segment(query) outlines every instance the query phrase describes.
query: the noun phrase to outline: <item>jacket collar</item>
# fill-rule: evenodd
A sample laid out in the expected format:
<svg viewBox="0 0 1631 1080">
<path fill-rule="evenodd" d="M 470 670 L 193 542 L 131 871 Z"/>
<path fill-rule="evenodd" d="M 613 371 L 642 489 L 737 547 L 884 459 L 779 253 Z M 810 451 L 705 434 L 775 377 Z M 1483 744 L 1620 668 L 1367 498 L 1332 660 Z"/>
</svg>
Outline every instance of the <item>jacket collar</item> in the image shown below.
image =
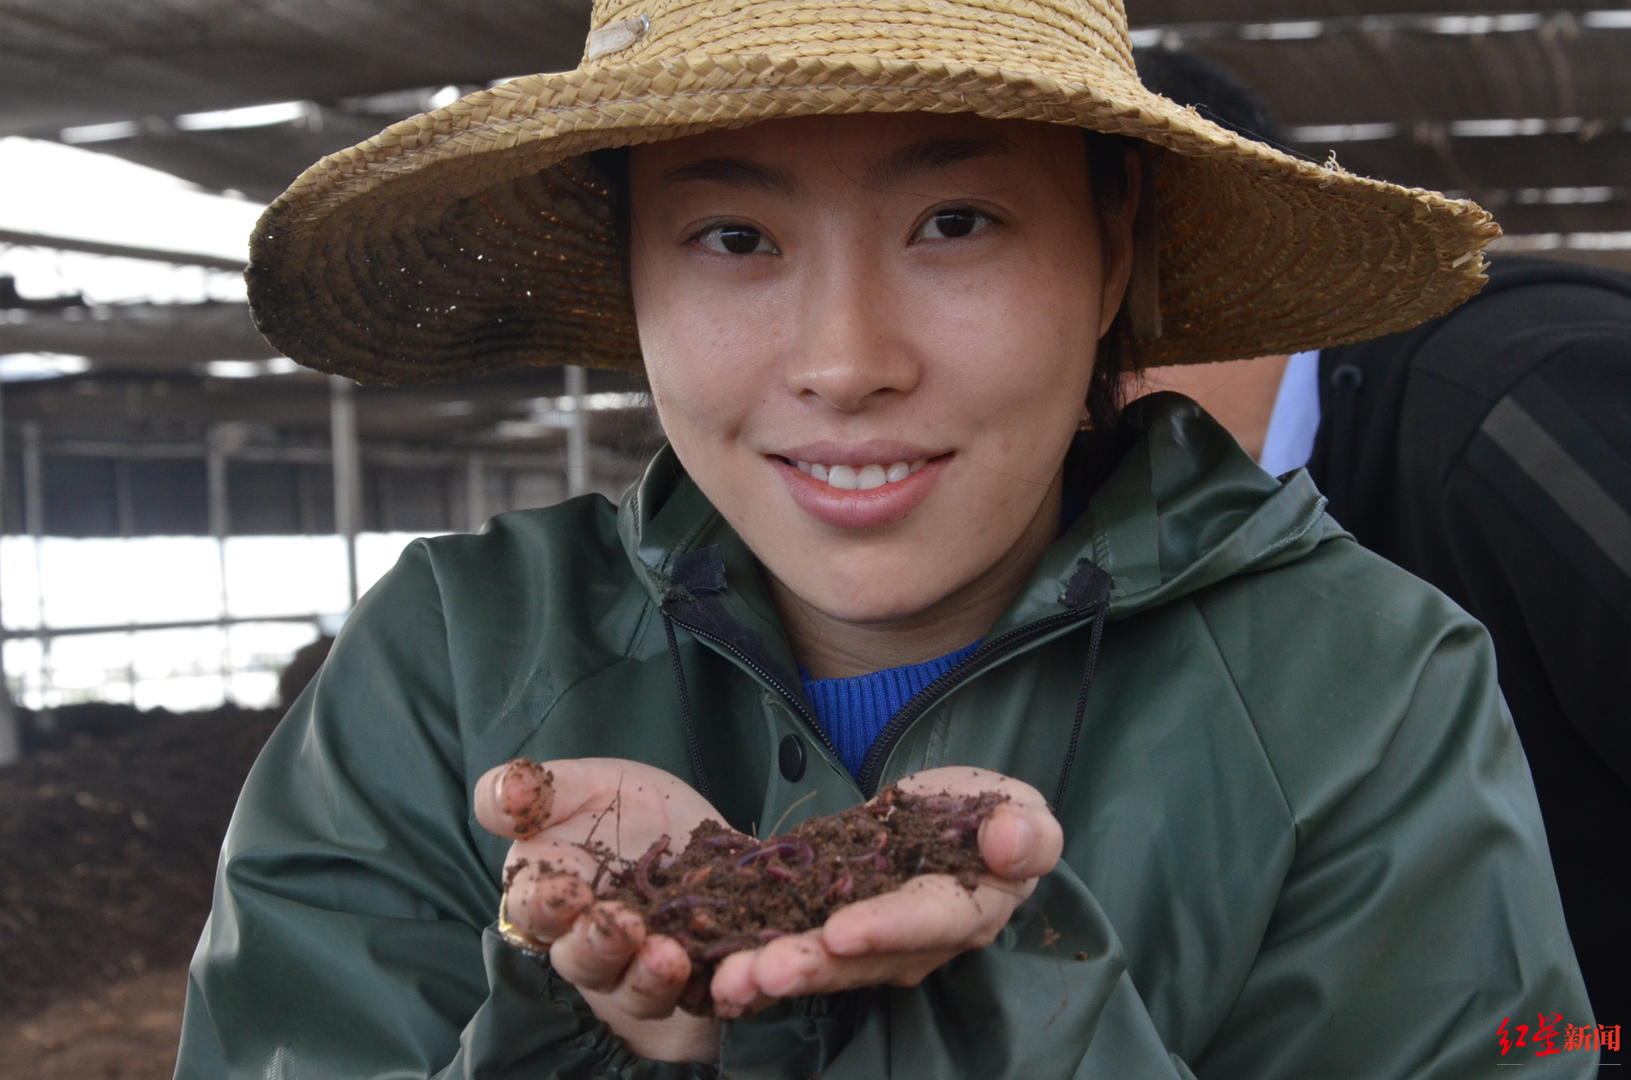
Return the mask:
<svg viewBox="0 0 1631 1080">
<path fill-rule="evenodd" d="M 1301 559 L 1323 541 L 1348 535 L 1324 513 L 1325 500 L 1303 469 L 1279 480 L 1262 471 L 1223 428 L 1190 399 L 1172 392 L 1142 398 L 1127 409 L 1125 420 L 1131 444 L 1066 539 L 1079 535 L 1097 563 L 1113 577 L 1111 619 L 1123 618 L 1179 598 L 1226 579 Z"/>
<path fill-rule="evenodd" d="M 1244 572 L 1260 570 L 1301 558 L 1320 542 L 1346 534 L 1323 513 L 1325 500 L 1301 470 L 1282 482 L 1266 475 L 1200 407 L 1183 396 L 1166 392 L 1138 400 L 1125 411 L 1123 448 L 1107 476 L 1092 489 L 1085 511 L 1047 551 L 1022 590 L 991 630 L 992 636 L 1056 613 L 1084 558 L 1112 575 L 1110 618 L 1125 618 Z M 688 477 L 670 447 L 664 447 L 624 499 L 619 510 L 619 531 L 632 563 L 657 605 L 690 587 L 678 569 L 696 567 L 683 558 L 713 546 L 726 586 L 724 605 L 789 671 L 796 670 L 757 558 Z M 1084 459 L 1088 444 L 1079 440 L 1067 465 L 1067 477 L 1105 472 Z"/>
</svg>

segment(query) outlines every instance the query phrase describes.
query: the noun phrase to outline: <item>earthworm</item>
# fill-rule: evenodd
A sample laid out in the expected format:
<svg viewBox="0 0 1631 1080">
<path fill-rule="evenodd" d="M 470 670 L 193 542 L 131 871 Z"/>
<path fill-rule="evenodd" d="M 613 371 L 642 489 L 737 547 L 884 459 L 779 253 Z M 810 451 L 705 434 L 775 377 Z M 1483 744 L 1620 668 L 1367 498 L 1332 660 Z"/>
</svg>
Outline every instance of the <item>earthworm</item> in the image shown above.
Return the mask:
<svg viewBox="0 0 1631 1080">
<path fill-rule="evenodd" d="M 637 861 L 634 870 L 634 882 L 639 891 L 649 900 L 655 901 L 659 893 L 659 889 L 652 881 L 650 875 L 662 853 L 667 850 L 670 838 L 665 833 Z"/>
<path fill-rule="evenodd" d="M 736 848 L 748 842 L 748 838 L 740 833 L 722 831 L 706 837 L 696 842 L 699 848 L 710 851 L 728 848 Z"/>
<path fill-rule="evenodd" d="M 732 860 L 732 867 L 743 867 L 765 856 L 767 848 L 760 846 L 748 850 Z"/>
<path fill-rule="evenodd" d="M 887 870 L 890 865 L 888 857 L 883 854 L 881 850 L 873 850 L 858 856 L 850 857 L 847 861 L 856 868 L 871 868 L 881 870 Z"/>
<path fill-rule="evenodd" d="M 815 852 L 809 843 L 800 836 L 786 836 L 775 842 L 780 849 L 782 861 L 794 866 L 807 866 L 815 860 Z"/>
<path fill-rule="evenodd" d="M 835 900 L 848 900 L 853 896 L 854 888 L 854 880 L 853 875 L 846 871 L 837 878 L 823 893 L 818 903 L 825 904 Z"/>
<path fill-rule="evenodd" d="M 652 912 L 653 917 L 660 917 L 671 911 L 679 909 L 690 909 L 700 906 L 715 906 L 722 907 L 729 906 L 729 901 L 723 898 L 693 895 L 678 895 L 670 898 L 657 905 Z"/>
<path fill-rule="evenodd" d="M 704 948 L 698 957 L 703 963 L 712 964 L 735 952 L 754 947 L 757 943 L 756 937 L 740 936 L 741 935 L 722 939 Z"/>
<path fill-rule="evenodd" d="M 882 867 L 887 865 L 887 860 L 883 853 L 884 848 L 888 846 L 891 834 L 888 829 L 880 827 L 875 836 L 873 846 L 866 852 L 860 855 L 848 857 L 847 862 L 858 865 L 870 864 Z"/>
<path fill-rule="evenodd" d="M 733 865 L 740 867 L 769 856 L 781 856 L 783 862 L 796 866 L 805 866 L 814 860 L 814 852 L 810 845 L 801 838 L 793 836 L 785 836 L 743 853 L 733 860 Z"/>
</svg>

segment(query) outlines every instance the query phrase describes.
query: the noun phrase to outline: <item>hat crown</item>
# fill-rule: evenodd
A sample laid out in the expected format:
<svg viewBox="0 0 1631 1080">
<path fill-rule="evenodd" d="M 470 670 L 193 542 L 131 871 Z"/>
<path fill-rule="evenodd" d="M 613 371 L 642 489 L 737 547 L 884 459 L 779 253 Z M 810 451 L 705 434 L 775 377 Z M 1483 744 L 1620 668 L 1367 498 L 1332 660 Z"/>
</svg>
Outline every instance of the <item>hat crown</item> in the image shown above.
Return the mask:
<svg viewBox="0 0 1631 1080">
<path fill-rule="evenodd" d="M 847 0 L 838 4 L 827 0 L 595 0 L 584 65 L 765 55 L 779 59 L 804 56 L 865 58 L 959 63 L 1058 75 L 1108 65 L 1130 75 L 1135 70 L 1122 0 Z"/>
<path fill-rule="evenodd" d="M 1130 327 L 1139 362 L 1154 366 L 1266 355 L 1375 337 L 1414 325 L 1471 295 L 1483 281 L 1478 250 L 1500 231 L 1477 206 L 1300 161 L 1226 131 L 1145 88 L 1134 73 L 1122 0 L 596 0 L 584 62 L 572 71 L 523 76 L 406 120 L 309 168 L 268 208 L 253 236 L 247 278 L 257 325 L 273 344 L 309 367 L 372 381 L 411 382 L 468 376 L 514 364 L 576 364 L 638 370 L 642 362 L 616 196 L 593 152 L 796 116 L 954 112 L 1007 121 L 1059 124 L 1142 140 L 1166 151 L 1144 190 L 1160 231 L 1140 227 L 1140 296 L 1159 298 L 1161 336 Z"/>
</svg>

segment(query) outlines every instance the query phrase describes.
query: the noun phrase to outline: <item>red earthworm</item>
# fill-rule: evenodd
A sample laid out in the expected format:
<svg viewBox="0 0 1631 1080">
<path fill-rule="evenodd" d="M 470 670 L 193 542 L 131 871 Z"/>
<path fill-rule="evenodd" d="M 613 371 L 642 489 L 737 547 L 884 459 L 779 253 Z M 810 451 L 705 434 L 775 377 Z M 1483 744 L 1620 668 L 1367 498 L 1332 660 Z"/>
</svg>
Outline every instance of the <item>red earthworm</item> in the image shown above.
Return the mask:
<svg viewBox="0 0 1631 1080">
<path fill-rule="evenodd" d="M 699 959 L 705 963 L 714 963 L 735 952 L 754 947 L 757 938 L 738 935 L 715 942 L 702 950 Z"/>
<path fill-rule="evenodd" d="M 883 853 L 889 842 L 891 835 L 887 829 L 881 827 L 875 836 L 873 846 L 866 852 L 857 856 L 850 856 L 847 861 L 857 865 L 869 863 L 876 865 L 887 865 L 887 861 Z"/>
<path fill-rule="evenodd" d="M 782 861 L 794 866 L 807 866 L 815 860 L 815 852 L 809 843 L 801 837 L 793 835 L 783 837 L 776 842 L 782 849 L 780 853 Z"/>
<path fill-rule="evenodd" d="M 676 909 L 690 909 L 700 906 L 729 906 L 729 901 L 723 898 L 691 895 L 682 895 L 669 898 L 656 906 L 652 911 L 652 917 L 656 918 Z"/>
<path fill-rule="evenodd" d="M 697 846 L 704 850 L 714 850 L 739 847 L 750 842 L 749 838 L 742 834 L 733 832 L 721 831 L 697 841 Z"/>
<path fill-rule="evenodd" d="M 743 867 L 766 855 L 766 848 L 762 846 L 756 846 L 733 858 L 731 865 L 735 867 Z"/>
<path fill-rule="evenodd" d="M 836 899 L 841 901 L 850 899 L 853 895 L 854 889 L 854 878 L 847 870 L 831 884 L 822 894 L 818 903 L 826 904 Z"/>
<path fill-rule="evenodd" d="M 798 866 L 808 865 L 814 858 L 814 852 L 808 843 L 801 838 L 793 836 L 785 836 L 743 853 L 733 860 L 733 865 L 740 867 L 763 858 L 779 855 L 783 861 Z"/>
<path fill-rule="evenodd" d="M 670 838 L 665 833 L 636 862 L 634 872 L 634 884 L 648 900 L 656 900 L 659 890 L 650 877 L 659 857 L 667 850 Z"/>
</svg>

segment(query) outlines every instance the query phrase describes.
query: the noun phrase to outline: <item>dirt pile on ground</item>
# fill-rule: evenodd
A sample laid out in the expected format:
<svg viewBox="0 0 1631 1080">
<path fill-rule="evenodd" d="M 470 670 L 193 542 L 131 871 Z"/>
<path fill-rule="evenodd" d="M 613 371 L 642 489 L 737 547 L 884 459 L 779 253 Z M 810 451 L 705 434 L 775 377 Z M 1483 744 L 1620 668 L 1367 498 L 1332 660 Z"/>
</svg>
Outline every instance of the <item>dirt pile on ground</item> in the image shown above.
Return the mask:
<svg viewBox="0 0 1631 1080">
<path fill-rule="evenodd" d="M 25 1018 L 0 1020 L 0 1080 L 169 1080 L 174 1070 L 186 975 L 184 967 L 160 968 L 63 999 Z"/>
<path fill-rule="evenodd" d="M 48 746 L 0 770 L 0 989 L 0 1016 L 26 1017 L 70 996 L 92 994 L 153 969 L 176 969 L 187 962 L 207 913 L 220 841 L 245 774 L 276 721 L 277 713 L 227 709 L 185 715 L 96 706 L 93 724 L 70 709 L 58 710 L 57 734 Z"/>
</svg>

